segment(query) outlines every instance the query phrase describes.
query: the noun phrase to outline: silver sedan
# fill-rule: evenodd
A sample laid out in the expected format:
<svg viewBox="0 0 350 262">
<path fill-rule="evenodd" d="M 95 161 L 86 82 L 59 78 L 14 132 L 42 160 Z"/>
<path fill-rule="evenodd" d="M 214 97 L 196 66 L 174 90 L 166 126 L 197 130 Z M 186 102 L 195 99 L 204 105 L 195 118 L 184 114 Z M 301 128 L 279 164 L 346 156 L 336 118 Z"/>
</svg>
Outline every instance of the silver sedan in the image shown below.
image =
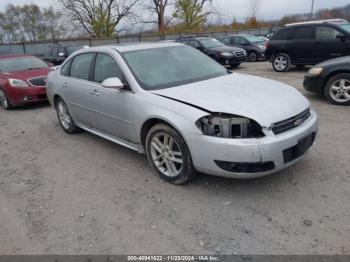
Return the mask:
<svg viewBox="0 0 350 262">
<path fill-rule="evenodd" d="M 72 134 L 82 129 L 147 155 L 150 164 L 163 179 L 173 184 L 181 184 L 190 180 L 198 171 L 209 174 L 234 178 L 249 178 L 267 175 L 284 169 L 293 165 L 307 153 L 314 143 L 318 128 L 317 114 L 310 108 L 310 102 L 294 88 L 275 81 L 231 72 L 193 48 L 176 43 L 146 43 L 114 46 L 96 47 L 79 51 L 68 58 L 62 66 L 51 71 L 47 80 L 47 92 L 49 100 L 56 110 L 59 122 L 65 132 Z"/>
</svg>

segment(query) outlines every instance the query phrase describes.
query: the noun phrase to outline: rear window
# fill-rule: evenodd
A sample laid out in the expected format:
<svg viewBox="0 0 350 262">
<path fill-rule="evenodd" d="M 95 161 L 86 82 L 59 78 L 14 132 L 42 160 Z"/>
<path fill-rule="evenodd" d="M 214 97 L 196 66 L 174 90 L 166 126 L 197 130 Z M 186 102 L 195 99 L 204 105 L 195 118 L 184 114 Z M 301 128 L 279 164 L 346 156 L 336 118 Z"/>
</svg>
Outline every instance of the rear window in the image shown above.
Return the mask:
<svg viewBox="0 0 350 262">
<path fill-rule="evenodd" d="M 281 29 L 281 30 L 277 32 L 272 36 L 272 40 L 287 40 L 289 36 L 289 31 L 291 30 L 287 29 Z"/>
</svg>

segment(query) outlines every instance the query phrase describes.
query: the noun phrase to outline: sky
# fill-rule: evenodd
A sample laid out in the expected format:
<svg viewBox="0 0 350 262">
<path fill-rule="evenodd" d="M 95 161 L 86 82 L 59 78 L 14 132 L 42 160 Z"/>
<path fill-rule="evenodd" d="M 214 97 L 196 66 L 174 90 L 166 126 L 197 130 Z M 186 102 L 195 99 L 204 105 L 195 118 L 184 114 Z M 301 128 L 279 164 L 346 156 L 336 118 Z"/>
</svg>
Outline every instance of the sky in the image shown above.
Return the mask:
<svg viewBox="0 0 350 262">
<path fill-rule="evenodd" d="M 261 19 L 277 19 L 289 14 L 310 12 L 312 0 L 261 0 L 258 16 Z M 231 21 L 234 16 L 236 19 L 241 20 L 248 16 L 248 0 L 213 0 L 215 8 L 221 14 L 221 18 L 226 21 Z M 0 11 L 3 11 L 7 4 L 11 3 L 14 4 L 27 4 L 34 3 L 41 6 L 57 5 L 57 0 L 0 0 Z M 315 10 L 322 8 L 329 8 L 343 6 L 350 3 L 350 0 L 315 0 Z M 145 1 L 147 0 L 140 0 Z"/>
</svg>

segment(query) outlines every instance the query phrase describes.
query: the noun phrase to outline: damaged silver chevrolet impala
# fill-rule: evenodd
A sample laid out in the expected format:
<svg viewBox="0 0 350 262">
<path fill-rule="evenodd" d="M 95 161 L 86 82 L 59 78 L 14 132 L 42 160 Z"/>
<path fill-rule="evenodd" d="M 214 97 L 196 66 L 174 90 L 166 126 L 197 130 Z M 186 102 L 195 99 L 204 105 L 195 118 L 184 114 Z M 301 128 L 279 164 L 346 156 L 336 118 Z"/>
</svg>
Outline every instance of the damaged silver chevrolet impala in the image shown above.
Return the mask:
<svg viewBox="0 0 350 262">
<path fill-rule="evenodd" d="M 96 47 L 76 52 L 59 68 L 50 72 L 47 81 L 47 92 L 49 100 L 56 110 L 59 122 L 64 131 L 71 134 L 82 129 L 147 155 L 150 164 L 164 180 L 176 184 L 181 184 L 191 179 L 197 171 L 208 174 L 233 178 L 249 178 L 267 175 L 284 169 L 293 165 L 307 153 L 314 143 L 318 127 L 317 115 L 310 107 L 310 103 L 294 88 L 272 80 L 229 72 L 215 61 L 193 48 L 176 43 L 147 43 L 112 46 Z"/>
</svg>

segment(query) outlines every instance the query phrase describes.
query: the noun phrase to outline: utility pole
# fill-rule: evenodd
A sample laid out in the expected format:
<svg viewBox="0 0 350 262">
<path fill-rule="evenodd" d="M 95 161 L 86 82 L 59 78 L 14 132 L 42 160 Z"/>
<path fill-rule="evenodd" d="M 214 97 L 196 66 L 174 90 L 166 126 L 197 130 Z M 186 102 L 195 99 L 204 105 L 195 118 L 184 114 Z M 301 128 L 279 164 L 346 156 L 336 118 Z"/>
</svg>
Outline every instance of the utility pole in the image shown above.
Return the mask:
<svg viewBox="0 0 350 262">
<path fill-rule="evenodd" d="M 314 16 L 314 0 L 312 0 L 311 9 L 310 16 L 311 20 Z"/>
</svg>

